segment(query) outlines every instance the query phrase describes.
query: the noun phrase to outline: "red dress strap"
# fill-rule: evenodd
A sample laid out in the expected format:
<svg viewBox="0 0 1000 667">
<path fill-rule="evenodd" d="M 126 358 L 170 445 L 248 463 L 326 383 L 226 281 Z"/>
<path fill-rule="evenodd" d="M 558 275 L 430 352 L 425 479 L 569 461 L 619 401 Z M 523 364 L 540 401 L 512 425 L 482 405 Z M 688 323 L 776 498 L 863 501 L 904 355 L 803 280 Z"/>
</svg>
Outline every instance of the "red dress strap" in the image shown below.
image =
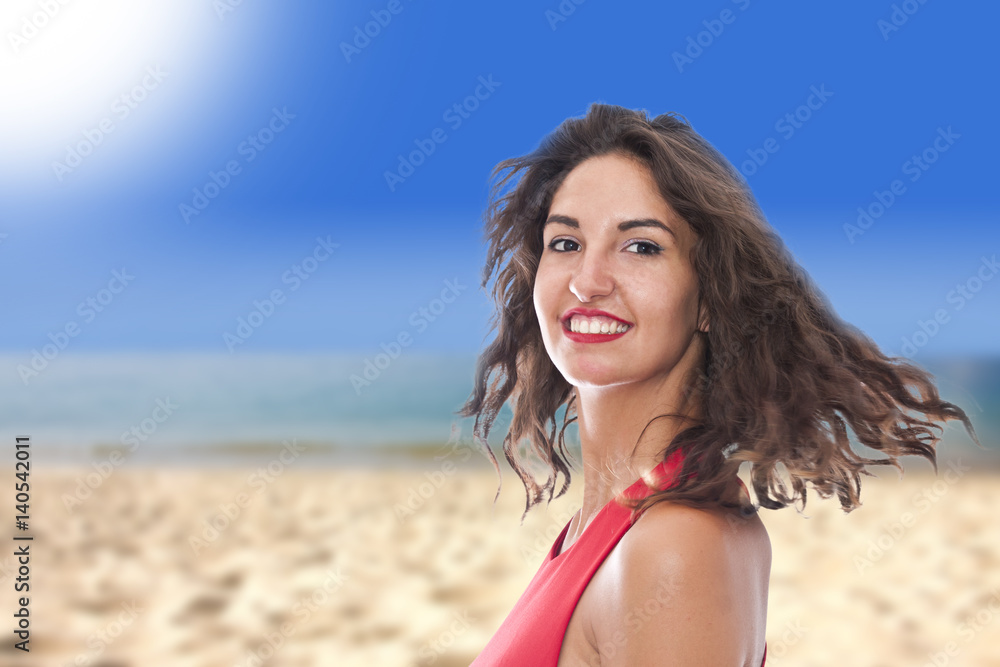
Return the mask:
<svg viewBox="0 0 1000 667">
<path fill-rule="evenodd" d="M 567 627 L 579 600 L 594 574 L 631 526 L 631 510 L 623 505 L 617 497 L 607 503 L 591 521 L 574 543 L 563 549 L 563 543 L 572 520 L 564 526 L 527 588 L 489 642 L 469 667 L 557 667 Z M 675 450 L 672 455 L 619 494 L 628 498 L 643 498 L 674 483 L 684 457 L 681 450 Z"/>
</svg>

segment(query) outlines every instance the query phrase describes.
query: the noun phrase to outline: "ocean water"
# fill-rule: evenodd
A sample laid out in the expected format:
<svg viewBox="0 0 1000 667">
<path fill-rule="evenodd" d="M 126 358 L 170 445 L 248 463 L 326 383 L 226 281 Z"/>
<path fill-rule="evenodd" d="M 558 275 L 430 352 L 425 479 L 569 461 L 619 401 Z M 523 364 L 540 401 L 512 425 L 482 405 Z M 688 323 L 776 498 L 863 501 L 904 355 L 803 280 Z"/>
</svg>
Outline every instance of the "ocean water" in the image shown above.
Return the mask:
<svg viewBox="0 0 1000 667">
<path fill-rule="evenodd" d="M 323 445 L 360 453 L 387 445 L 410 447 L 442 446 L 457 434 L 470 444 L 473 420 L 460 418 L 455 414 L 471 393 L 475 355 L 402 355 L 379 368 L 354 355 L 218 354 L 214 353 L 132 354 L 59 355 L 37 374 L 24 374 L 31 361 L 27 356 L 0 356 L 0 435 L 10 440 L 17 435 L 31 435 L 37 449 L 66 462 L 88 458 L 95 448 L 121 447 L 147 458 L 188 457 L 206 453 L 235 453 L 274 448 L 286 441 Z M 962 406 L 970 416 L 985 447 L 995 447 L 1000 426 L 1000 359 L 952 359 L 920 361 L 936 378 L 942 396 Z M 942 454 L 976 452 L 960 423 L 947 423 L 944 440 L 958 445 L 940 448 Z M 510 412 L 505 407 L 488 442 L 501 460 L 500 446 Z M 571 442 L 575 442 L 575 425 L 566 430 Z"/>
<path fill-rule="evenodd" d="M 157 458 L 180 452 L 244 450 L 250 447 L 293 440 L 358 450 L 387 444 L 412 445 L 448 442 L 454 424 L 469 424 L 465 430 L 471 441 L 472 421 L 455 415 L 471 391 L 475 357 L 402 355 L 381 367 L 366 367 L 365 357 L 341 355 L 245 355 L 180 353 L 172 354 L 100 354 L 57 357 L 37 375 L 23 373 L 28 357 L 0 357 L 0 428 L 5 435 L 30 434 L 39 447 L 68 459 L 95 447 L 114 446 Z"/>
</svg>

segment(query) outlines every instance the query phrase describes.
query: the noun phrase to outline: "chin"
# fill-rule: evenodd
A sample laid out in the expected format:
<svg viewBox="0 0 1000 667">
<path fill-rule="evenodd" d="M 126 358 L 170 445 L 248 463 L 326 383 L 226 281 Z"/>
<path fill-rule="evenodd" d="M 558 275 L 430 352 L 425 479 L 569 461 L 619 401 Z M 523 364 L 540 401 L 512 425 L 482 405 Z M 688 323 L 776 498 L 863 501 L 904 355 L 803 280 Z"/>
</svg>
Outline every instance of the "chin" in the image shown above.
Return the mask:
<svg viewBox="0 0 1000 667">
<path fill-rule="evenodd" d="M 628 382 L 631 375 L 619 365 L 614 365 L 604 361 L 599 362 L 574 360 L 564 365 L 557 363 L 557 367 L 569 383 L 576 387 L 594 387 L 611 386 Z"/>
</svg>

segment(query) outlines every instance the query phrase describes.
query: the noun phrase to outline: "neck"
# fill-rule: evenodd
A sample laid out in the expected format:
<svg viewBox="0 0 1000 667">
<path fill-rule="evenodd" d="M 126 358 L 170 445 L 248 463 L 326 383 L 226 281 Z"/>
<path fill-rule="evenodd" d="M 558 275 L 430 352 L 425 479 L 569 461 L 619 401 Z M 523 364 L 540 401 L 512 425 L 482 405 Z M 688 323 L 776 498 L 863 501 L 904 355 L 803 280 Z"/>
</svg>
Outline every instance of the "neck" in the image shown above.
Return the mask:
<svg viewBox="0 0 1000 667">
<path fill-rule="evenodd" d="M 700 397 L 693 393 L 685 398 L 683 390 L 683 380 L 691 365 L 678 364 L 671 373 L 641 382 L 634 382 L 605 387 L 577 387 L 577 408 L 584 472 L 584 494 L 581 515 L 583 521 L 589 521 L 603 506 L 662 461 L 662 451 L 679 432 L 695 424 L 701 416 Z"/>
</svg>

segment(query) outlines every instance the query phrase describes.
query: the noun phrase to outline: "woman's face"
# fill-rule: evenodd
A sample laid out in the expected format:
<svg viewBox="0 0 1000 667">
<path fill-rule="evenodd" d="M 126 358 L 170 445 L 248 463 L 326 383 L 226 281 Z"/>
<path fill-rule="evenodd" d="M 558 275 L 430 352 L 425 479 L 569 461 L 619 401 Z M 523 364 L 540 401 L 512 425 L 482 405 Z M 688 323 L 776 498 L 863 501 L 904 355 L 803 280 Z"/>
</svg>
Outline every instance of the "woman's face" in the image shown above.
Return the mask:
<svg viewBox="0 0 1000 667">
<path fill-rule="evenodd" d="M 555 366 L 573 386 L 603 386 L 664 379 L 679 365 L 687 367 L 699 362 L 700 346 L 694 331 L 707 329 L 707 320 L 699 320 L 697 277 L 688 255 L 695 239 L 693 231 L 660 195 L 652 175 L 644 165 L 615 153 L 587 159 L 571 171 L 555 193 L 543 231 L 543 249 L 536 276 L 533 297 L 544 345 Z M 567 314 L 578 307 L 598 316 L 576 320 L 588 323 L 587 333 L 572 332 Z M 621 322 L 630 324 L 624 333 L 613 334 Z"/>
</svg>

